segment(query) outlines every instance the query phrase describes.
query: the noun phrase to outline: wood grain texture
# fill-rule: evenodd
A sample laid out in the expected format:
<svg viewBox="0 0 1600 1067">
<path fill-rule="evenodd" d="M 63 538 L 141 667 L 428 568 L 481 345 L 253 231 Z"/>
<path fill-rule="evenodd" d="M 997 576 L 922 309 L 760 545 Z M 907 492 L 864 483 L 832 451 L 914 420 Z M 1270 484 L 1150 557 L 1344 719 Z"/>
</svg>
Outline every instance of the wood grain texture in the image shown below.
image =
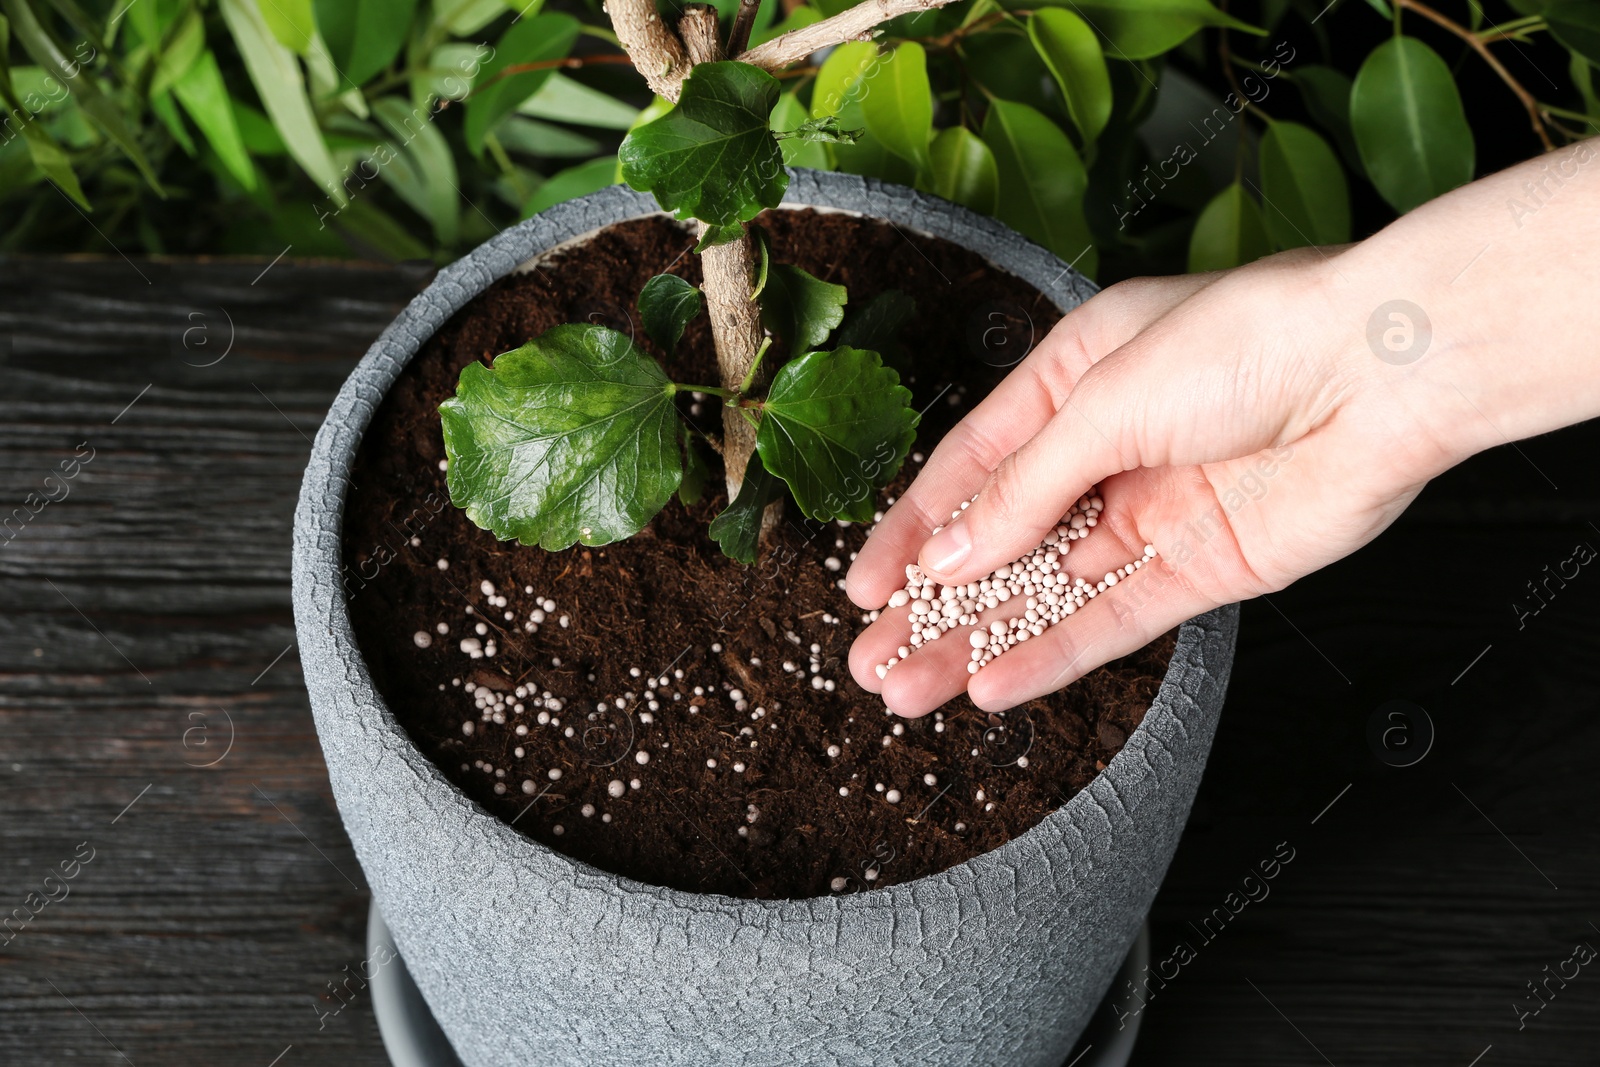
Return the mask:
<svg viewBox="0 0 1600 1067">
<path fill-rule="evenodd" d="M 0 524 L 0 680 L 0 921 L 85 842 L 94 850 L 60 899 L 0 936 L 0 1063 L 373 1065 L 386 1063 L 366 996 L 329 993 L 361 961 L 367 894 L 330 798 L 298 669 L 288 598 L 289 521 L 310 439 L 345 374 L 427 274 L 411 269 L 276 263 L 165 263 L 108 259 L 0 262 Z M 1195 955 L 1148 1004 L 1135 1064 L 1374 1064 L 1589 1065 L 1600 1045 L 1600 972 L 1588 967 L 1520 1030 L 1512 1005 L 1582 940 L 1600 946 L 1600 774 L 1599 573 L 1585 568 L 1520 627 L 1513 605 L 1581 540 L 1600 548 L 1600 484 L 1592 472 L 1600 434 L 1583 427 L 1482 456 L 1433 484 L 1396 528 L 1364 551 L 1270 599 L 1248 605 L 1229 703 L 1192 823 L 1153 915 L 1156 960 L 1187 943 Z M 1367 744 L 1369 715 L 1395 697 L 1426 708 L 1437 733 L 1428 757 L 1409 769 L 1384 766 Z M 1196 929 L 1282 841 L 1296 851 L 1261 898 L 1206 935 Z M 94 452 L 71 479 L 48 479 L 83 446 Z"/>
</svg>

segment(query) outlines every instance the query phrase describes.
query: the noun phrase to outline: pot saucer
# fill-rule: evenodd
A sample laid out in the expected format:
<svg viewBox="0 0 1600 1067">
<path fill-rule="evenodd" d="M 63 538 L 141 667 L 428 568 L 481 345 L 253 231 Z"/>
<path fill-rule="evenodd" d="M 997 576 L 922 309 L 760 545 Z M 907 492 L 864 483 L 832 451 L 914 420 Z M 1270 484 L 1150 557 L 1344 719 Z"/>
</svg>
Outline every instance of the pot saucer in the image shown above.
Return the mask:
<svg viewBox="0 0 1600 1067">
<path fill-rule="evenodd" d="M 408 972 L 374 900 L 370 907 L 367 934 L 367 959 L 372 959 L 381 952 L 393 963 L 376 968 L 369 985 L 382 1041 L 393 1067 L 462 1067 L 457 1057 Z M 1062 1067 L 1126 1067 L 1132 1054 L 1143 1013 L 1134 1015 L 1129 1026 L 1119 1030 L 1110 992 L 1097 1009 L 1077 1046 Z M 1136 976 L 1149 960 L 1149 924 L 1144 926 L 1110 987 L 1114 991 Z"/>
</svg>

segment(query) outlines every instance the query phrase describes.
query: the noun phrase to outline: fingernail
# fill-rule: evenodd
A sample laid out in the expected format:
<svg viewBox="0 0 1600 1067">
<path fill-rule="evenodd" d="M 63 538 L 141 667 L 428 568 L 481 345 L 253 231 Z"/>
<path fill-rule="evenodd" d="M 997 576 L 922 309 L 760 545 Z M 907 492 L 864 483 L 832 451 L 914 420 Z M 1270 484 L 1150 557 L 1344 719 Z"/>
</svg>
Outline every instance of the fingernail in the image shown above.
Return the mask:
<svg viewBox="0 0 1600 1067">
<path fill-rule="evenodd" d="M 970 535 L 964 521 L 957 521 L 931 538 L 923 547 L 921 555 L 924 562 L 924 569 L 939 574 L 949 574 L 969 556 L 972 548 Z"/>
</svg>

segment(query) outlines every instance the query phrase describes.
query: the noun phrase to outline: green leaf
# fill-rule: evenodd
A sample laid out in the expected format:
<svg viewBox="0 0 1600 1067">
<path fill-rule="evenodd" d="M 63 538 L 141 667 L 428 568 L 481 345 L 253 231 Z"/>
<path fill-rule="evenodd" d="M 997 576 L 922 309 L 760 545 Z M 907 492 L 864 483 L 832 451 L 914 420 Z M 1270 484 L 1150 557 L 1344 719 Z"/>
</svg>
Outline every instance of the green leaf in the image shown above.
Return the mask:
<svg viewBox="0 0 1600 1067">
<path fill-rule="evenodd" d="M 602 150 L 600 140 L 561 127 L 518 115 L 511 115 L 502 120 L 493 134 L 506 150 L 548 159 L 569 158 L 589 158 Z"/>
<path fill-rule="evenodd" d="M 861 82 L 878 60 L 878 47 L 871 42 L 853 41 L 839 45 L 832 50 L 819 69 L 813 85 L 811 111 L 814 117 L 836 116 L 847 110 L 847 105 L 857 104 L 862 93 Z"/>
<path fill-rule="evenodd" d="M 704 298 L 700 289 L 681 277 L 670 274 L 658 274 L 647 281 L 640 291 L 638 305 L 643 325 L 648 336 L 669 355 L 674 352 L 686 327 L 704 309 Z"/>
<path fill-rule="evenodd" d="M 519 348 L 496 357 L 491 368 L 474 361 L 462 370 L 456 394 L 440 405 L 451 498 L 473 522 L 500 537 L 557 551 L 573 544 L 600 545 L 632 536 L 651 520 L 681 484 L 683 469 L 673 385 L 658 365 L 623 335 L 606 327 L 570 324 L 555 327 Z"/>
<path fill-rule="evenodd" d="M 411 207 L 430 222 L 438 245 L 449 247 L 456 243 L 459 229 L 460 205 L 459 183 L 453 155 L 430 110 L 411 106 L 400 97 L 389 96 L 373 101 L 372 112 L 394 140 L 387 147 L 396 154 L 393 161 L 379 165 L 379 173 Z"/>
<path fill-rule="evenodd" d="M 70 55 L 52 32 L 40 23 L 26 0 L 0 0 L 19 43 L 37 63 L 70 87 L 78 105 L 134 165 L 156 193 L 162 197 L 166 195 L 139 143 L 136 131 L 129 126 L 119 105 L 106 94 L 86 67 L 94 52 L 87 42 L 82 42 Z M 44 143 L 30 138 L 30 146 Z M 84 48 L 90 48 L 88 57 L 83 54 Z"/>
<path fill-rule="evenodd" d="M 765 507 L 783 496 L 784 483 L 766 470 L 760 452 L 751 454 L 737 497 L 710 523 L 709 534 L 719 545 L 726 556 L 747 565 L 755 563 L 759 553 L 759 540 Z"/>
<path fill-rule="evenodd" d="M 1042 8 L 1028 20 L 1028 32 L 1031 41 L 1060 88 L 1067 111 L 1085 144 L 1094 142 L 1109 121 L 1113 101 L 1109 70 L 1099 41 L 1087 22 L 1077 14 L 1062 8 Z"/>
<path fill-rule="evenodd" d="M 752 225 L 749 229 L 757 255 L 757 265 L 750 300 L 756 300 L 764 291 L 768 282 L 771 263 L 771 254 L 770 237 L 765 229 L 758 225 Z"/>
<path fill-rule="evenodd" d="M 23 121 L 20 126 L 32 163 L 43 176 L 55 184 L 68 196 L 85 210 L 93 210 L 82 189 L 66 153 L 39 121 Z M 12 115 L 28 113 L 18 96 L 5 60 L 9 45 L 9 21 L 0 14 L 0 97 Z"/>
<path fill-rule="evenodd" d="M 375 252 L 379 257 L 398 262 L 430 259 L 430 250 L 413 236 L 412 230 L 375 205 L 371 199 L 356 198 L 350 201 L 334 219 L 335 226 L 352 240 L 360 254 L 369 256 Z"/>
<path fill-rule="evenodd" d="M 466 103 L 463 128 L 467 145 L 474 155 L 482 154 L 485 137 L 500 119 L 538 92 L 555 72 L 550 69 L 533 70 L 502 77 L 501 72 L 509 66 L 560 59 L 568 55 L 581 27 L 576 18 L 563 14 L 541 14 L 513 23 L 496 44 L 493 58 L 483 64 L 475 81 L 476 90 Z"/>
<path fill-rule="evenodd" d="M 1557 0 L 1546 7 L 1543 13 L 1551 34 L 1559 41 L 1594 64 L 1600 65 L 1600 6 L 1592 0 Z"/>
<path fill-rule="evenodd" d="M 604 129 L 628 130 L 633 126 L 640 110 L 605 93 L 582 84 L 556 71 L 550 75 L 539 89 L 518 106 L 519 113 L 533 117 Z"/>
<path fill-rule="evenodd" d="M 286 47 L 303 57 L 307 52 L 318 29 L 313 13 L 311 0 L 259 0 L 260 13 L 265 23 L 276 39 Z M 357 7 L 357 0 L 349 0 L 349 7 Z"/>
<path fill-rule="evenodd" d="M 911 407 L 911 394 L 876 352 L 841 347 L 829 352 L 812 352 L 791 361 L 778 371 L 763 407 L 756 443 L 765 467 L 787 483 L 802 513 L 815 520 L 871 521 L 876 491 L 897 472 L 914 438 L 919 416 Z"/>
<path fill-rule="evenodd" d="M 774 135 L 781 141 L 795 140 L 807 143 L 836 143 L 855 144 L 863 133 L 860 129 L 848 130 L 841 127 L 836 116 L 827 117 L 805 120 L 792 128 L 784 129 L 774 127 Z"/>
<path fill-rule="evenodd" d="M 1347 185 L 1339 159 L 1327 142 L 1309 127 L 1283 120 L 1271 122 L 1259 146 L 1262 202 L 1267 230 L 1276 248 L 1345 243 L 1350 237 L 1350 209 Z"/>
<path fill-rule="evenodd" d="M 1331 134 L 1352 171 L 1358 174 L 1364 173 L 1351 129 L 1349 103 L 1352 79 L 1342 72 L 1327 66 L 1308 64 L 1294 69 L 1294 84 L 1299 90 L 1310 117 Z"/>
<path fill-rule="evenodd" d="M 1048 5 L 1073 8 L 1108 42 L 1108 50 L 1116 59 L 1131 60 L 1155 57 L 1171 50 L 1205 27 L 1219 27 L 1260 35 L 1266 31 L 1233 17 L 1218 9 L 1208 0 L 1044 0 Z M 1011 8 L 1037 7 L 1036 0 L 1004 0 L 1004 6 Z"/>
<path fill-rule="evenodd" d="M 302 73 L 293 53 L 275 39 L 265 25 L 253 0 L 219 0 L 221 10 L 252 82 L 289 153 L 306 173 L 341 207 L 347 200 L 338 172 L 319 128 L 307 94 Z"/>
<path fill-rule="evenodd" d="M 743 224 L 735 222 L 726 226 L 707 225 L 701 235 L 693 250 L 696 255 L 701 254 L 707 249 L 714 246 L 728 243 L 739 239 L 746 233 Z"/>
<path fill-rule="evenodd" d="M 255 190 L 258 182 L 256 169 L 246 148 L 215 55 L 207 51 L 173 83 L 172 91 L 229 173 L 246 190 Z"/>
<path fill-rule="evenodd" d="M 1197 219 L 1189 246 L 1188 271 L 1195 272 L 1229 269 L 1252 261 L 1270 252 L 1269 239 L 1260 207 L 1239 182 L 1233 182 L 1208 203 Z"/>
<path fill-rule="evenodd" d="M 1366 3 L 1374 9 L 1378 14 L 1387 19 L 1392 21 L 1394 16 L 1393 11 L 1387 0 L 1366 0 Z"/>
<path fill-rule="evenodd" d="M 792 11 L 781 23 L 774 24 L 764 29 L 753 32 L 750 39 L 750 47 L 755 47 L 785 33 L 804 28 L 822 20 L 825 16 L 818 8 L 810 6 L 801 6 Z"/>
<path fill-rule="evenodd" d="M 1369 178 L 1393 208 L 1401 214 L 1472 179 L 1475 155 L 1473 135 L 1467 123 L 1455 81 L 1447 64 L 1427 45 L 1413 37 L 1393 37 L 1378 46 L 1363 63 L 1353 84 L 1350 106 L 1353 133 Z"/>
<path fill-rule="evenodd" d="M 839 144 L 825 146 L 838 170 L 910 186 L 917 178 L 917 172 L 912 164 L 887 149 L 881 141 L 868 132 L 855 145 Z"/>
<path fill-rule="evenodd" d="M 915 313 L 916 305 L 913 299 L 898 289 L 889 289 L 861 304 L 852 306 L 836 335 L 835 341 L 838 346 L 878 351 L 890 365 L 901 363 L 903 354 L 899 338 L 902 329 Z"/>
<path fill-rule="evenodd" d="M 821 346 L 833 329 L 842 322 L 848 297 L 846 287 L 821 281 L 802 269 L 789 264 L 775 264 L 770 268 L 761 310 L 762 323 L 787 342 L 791 353 L 801 354 Z"/>
<path fill-rule="evenodd" d="M 888 57 L 881 60 L 865 81 L 861 107 L 868 130 L 892 152 L 925 172 L 929 166 L 929 144 L 932 134 L 933 103 L 924 50 L 918 43 L 906 41 L 898 45 Z"/>
<path fill-rule="evenodd" d="M 454 36 L 465 36 L 474 34 L 505 13 L 510 8 L 515 10 L 523 17 L 530 17 L 538 12 L 542 5 L 541 0 L 530 0 L 526 4 L 519 0 L 513 4 L 505 0 L 437 0 L 434 4 L 433 24 Z"/>
<path fill-rule="evenodd" d="M 687 425 L 681 425 L 684 463 L 684 475 L 676 494 L 679 502 L 686 506 L 693 506 L 703 498 L 706 485 L 710 479 L 710 469 L 705 460 L 694 433 Z"/>
<path fill-rule="evenodd" d="M 203 21 L 198 10 L 191 10 L 176 32 L 170 44 L 162 52 L 150 85 L 149 96 L 154 97 L 170 89 L 175 82 L 191 68 L 205 49 Z"/>
<path fill-rule="evenodd" d="M 963 127 L 946 128 L 934 139 L 930 151 L 934 192 L 941 197 L 985 214 L 993 214 L 998 186 L 998 173 L 993 152 L 979 137 Z"/>
<path fill-rule="evenodd" d="M 616 157 L 605 156 L 570 167 L 549 177 L 522 209 L 523 218 L 529 217 L 565 201 L 615 185 Z"/>
<path fill-rule="evenodd" d="M 634 189 L 653 193 L 660 206 L 680 219 L 696 218 L 720 229 L 739 224 L 780 203 L 788 184 L 778 144 L 769 127 L 769 117 L 781 94 L 779 82 L 765 71 L 736 61 L 697 65 L 684 82 L 677 106 L 663 116 L 630 132 L 618 151 L 624 179 Z"/>
<path fill-rule="evenodd" d="M 1046 88 L 1052 79 L 1049 69 L 1027 36 L 1019 33 L 988 32 L 973 34 L 963 40 L 965 67 L 971 77 L 989 96 L 1026 104 L 1048 114 L 1055 109 L 1056 96 Z"/>
<path fill-rule="evenodd" d="M 198 154 L 198 149 L 178 110 L 177 105 L 171 92 L 164 92 L 150 96 L 149 100 L 151 111 L 163 124 L 186 155 L 193 157 Z"/>
<path fill-rule="evenodd" d="M 1092 277 L 1097 267 L 1097 256 L 1082 208 L 1088 176 L 1076 151 L 1061 129 L 1043 114 L 1028 106 L 1002 100 L 993 100 L 984 124 L 983 138 L 994 153 L 999 179 L 998 218 Z"/>
<path fill-rule="evenodd" d="M 417 0 L 314 0 L 315 23 L 341 76 L 353 87 L 362 86 L 374 75 L 386 69 L 400 52 L 412 23 Z M 280 4 L 283 0 L 263 0 L 264 5 Z"/>
</svg>

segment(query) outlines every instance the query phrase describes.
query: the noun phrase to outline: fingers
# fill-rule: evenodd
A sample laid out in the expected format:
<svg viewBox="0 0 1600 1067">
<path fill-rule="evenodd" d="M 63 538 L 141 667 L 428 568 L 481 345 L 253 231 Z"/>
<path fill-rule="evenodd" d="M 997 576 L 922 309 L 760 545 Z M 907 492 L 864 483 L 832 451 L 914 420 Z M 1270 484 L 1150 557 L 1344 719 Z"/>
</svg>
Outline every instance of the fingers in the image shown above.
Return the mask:
<svg viewBox="0 0 1600 1067">
<path fill-rule="evenodd" d="M 980 490 L 974 503 L 922 545 L 917 562 L 929 576 L 944 584 L 970 582 L 1037 545 L 1087 489 L 1107 477 L 1139 465 L 1137 392 L 1101 377 L 1086 375 L 1047 425 L 1037 435 L 1000 461 Z"/>
<path fill-rule="evenodd" d="M 849 663 L 856 681 L 869 691 L 881 692 L 889 709 L 900 716 L 921 717 L 961 693 L 974 678 L 972 664 L 987 650 L 994 623 L 1001 623 L 1001 637 L 1012 631 L 1005 624 L 1038 609 L 1031 623 L 1053 613 L 1047 602 L 1060 604 L 1065 611 L 1081 613 L 1081 609 L 1053 600 L 1070 588 L 1077 594 L 1080 580 L 1091 587 L 1143 559 L 1144 543 L 1131 517 L 1137 497 L 1148 497 L 1154 479 L 1140 477 L 1143 472 L 1108 482 L 1107 503 L 1117 510 L 1089 536 L 1051 546 L 1055 555 L 1041 557 L 1048 564 L 1052 557 L 1059 568 L 1050 580 L 1050 588 L 1025 586 L 994 607 L 980 610 L 976 625 L 961 626 L 942 632 L 924 627 L 921 641 L 912 635 L 913 621 L 920 618 L 908 605 L 889 609 L 854 642 Z M 1039 564 L 1037 560 L 1022 560 L 1013 570 L 1014 577 Z M 1024 643 L 1042 636 L 1017 630 L 1014 635 Z M 1060 621 L 1056 628 L 1072 626 L 1076 613 Z M 1083 605 L 1091 604 L 1094 594 L 1081 592 Z M 1015 645 L 1003 655 L 1010 656 L 1020 645 Z M 893 667 L 880 675 L 886 664 Z M 1113 590 L 1098 596 L 1116 595 Z M 938 636 L 928 641 L 930 631 Z"/>
<path fill-rule="evenodd" d="M 1067 621 L 1047 629 L 1043 635 L 1009 650 L 972 676 L 966 689 L 976 705 L 987 712 L 1004 710 L 1063 688 L 1101 665 L 1136 651 L 1173 627 L 1217 605 L 1199 592 L 1174 565 L 1158 556 L 1107 592 L 1094 598 Z"/>
<path fill-rule="evenodd" d="M 1093 364 L 1200 289 L 1218 280 L 1216 276 L 1189 275 L 1171 278 L 1139 279 L 1110 287 L 1067 315 L 1026 359 L 938 445 L 913 485 L 879 522 L 847 576 L 847 590 L 853 601 L 864 608 L 879 607 L 904 582 L 904 565 L 912 561 L 934 527 L 947 520 L 952 510 L 978 490 L 997 465 L 1047 424 L 1079 379 Z"/>
</svg>

